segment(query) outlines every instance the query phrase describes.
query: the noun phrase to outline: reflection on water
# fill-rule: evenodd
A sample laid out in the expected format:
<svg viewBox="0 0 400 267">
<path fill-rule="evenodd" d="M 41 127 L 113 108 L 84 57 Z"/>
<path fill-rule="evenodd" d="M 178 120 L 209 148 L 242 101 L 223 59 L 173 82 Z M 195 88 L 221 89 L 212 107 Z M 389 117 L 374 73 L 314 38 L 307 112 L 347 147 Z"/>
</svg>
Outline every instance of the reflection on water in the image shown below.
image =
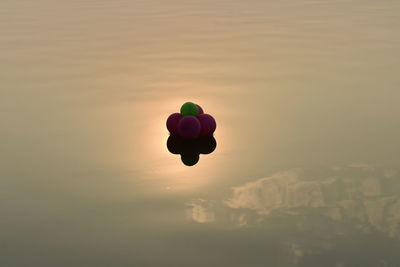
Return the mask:
<svg viewBox="0 0 400 267">
<path fill-rule="evenodd" d="M 194 139 L 186 139 L 176 135 L 170 135 L 167 141 L 167 147 L 169 151 L 173 154 L 177 154 L 181 155 L 181 159 L 184 164 L 188 166 L 192 166 L 198 163 L 201 154 L 210 154 L 216 149 L 217 143 L 213 136 L 207 136 L 201 137 Z"/>
</svg>

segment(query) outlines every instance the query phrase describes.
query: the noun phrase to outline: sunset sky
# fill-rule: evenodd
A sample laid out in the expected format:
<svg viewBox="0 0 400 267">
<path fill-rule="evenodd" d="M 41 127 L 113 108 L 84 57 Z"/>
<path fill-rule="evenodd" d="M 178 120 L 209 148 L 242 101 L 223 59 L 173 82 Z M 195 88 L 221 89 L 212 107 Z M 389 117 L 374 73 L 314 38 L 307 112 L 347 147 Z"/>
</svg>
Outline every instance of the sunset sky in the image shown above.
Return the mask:
<svg viewBox="0 0 400 267">
<path fill-rule="evenodd" d="M 59 0 L 1 0 L 0 8 L 0 266 L 21 267 L 105 267 L 140 266 L 241 267 L 400 266 L 400 117 L 400 1 L 291 0 L 213 0 L 113 0 Z M 217 148 L 211 155 L 201 155 L 200 162 L 191 168 L 183 165 L 179 157 L 168 152 L 165 119 L 187 101 L 198 103 L 217 120 Z"/>
</svg>

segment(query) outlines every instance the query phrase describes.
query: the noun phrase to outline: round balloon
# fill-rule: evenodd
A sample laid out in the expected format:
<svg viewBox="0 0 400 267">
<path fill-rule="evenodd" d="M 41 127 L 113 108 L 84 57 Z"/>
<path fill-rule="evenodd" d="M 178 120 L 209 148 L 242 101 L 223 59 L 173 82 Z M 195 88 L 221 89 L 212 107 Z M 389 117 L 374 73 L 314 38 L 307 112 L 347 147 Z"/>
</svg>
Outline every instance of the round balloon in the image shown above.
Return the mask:
<svg viewBox="0 0 400 267">
<path fill-rule="evenodd" d="M 199 109 L 197 105 L 191 102 L 187 102 L 183 104 L 180 110 L 181 115 L 184 116 L 198 116 L 199 114 Z"/>
<path fill-rule="evenodd" d="M 195 150 L 199 153 L 204 154 L 209 154 L 213 152 L 216 149 L 217 143 L 214 137 L 215 136 L 203 136 L 196 139 L 197 143 L 196 142 L 197 149 Z"/>
<path fill-rule="evenodd" d="M 216 129 L 216 122 L 214 118 L 211 115 L 207 114 L 202 114 L 198 116 L 198 120 L 200 121 L 201 126 L 201 130 L 200 135 L 203 136 L 209 136 L 213 134 Z"/>
<path fill-rule="evenodd" d="M 200 135 L 201 127 L 199 120 L 194 116 L 184 116 L 180 121 L 178 127 L 178 131 L 180 136 L 184 138 L 191 139 L 197 138 Z"/>
<path fill-rule="evenodd" d="M 173 154 L 181 154 L 185 147 L 185 145 L 183 141 L 183 138 L 177 135 L 170 135 L 167 140 L 167 147 L 169 151 Z"/>
<path fill-rule="evenodd" d="M 199 162 L 199 154 L 195 154 L 195 153 L 193 154 L 182 154 L 181 157 L 181 161 L 187 166 L 192 166 Z"/>
<path fill-rule="evenodd" d="M 205 113 L 204 112 L 201 106 L 197 104 L 196 104 L 198 108 L 199 112 L 198 114 L 200 115 Z"/>
<path fill-rule="evenodd" d="M 178 134 L 178 129 L 179 121 L 181 120 L 182 116 L 180 113 L 172 113 L 168 118 L 166 122 L 166 124 L 168 131 L 172 134 Z"/>
</svg>

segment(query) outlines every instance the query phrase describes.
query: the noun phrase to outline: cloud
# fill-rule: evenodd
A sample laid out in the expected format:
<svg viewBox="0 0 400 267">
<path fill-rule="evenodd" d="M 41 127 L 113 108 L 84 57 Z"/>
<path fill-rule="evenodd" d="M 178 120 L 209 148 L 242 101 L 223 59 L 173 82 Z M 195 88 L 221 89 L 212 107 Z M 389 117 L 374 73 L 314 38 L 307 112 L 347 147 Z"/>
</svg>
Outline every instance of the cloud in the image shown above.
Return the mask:
<svg viewBox="0 0 400 267">
<path fill-rule="evenodd" d="M 368 171 L 371 171 L 375 169 L 376 168 L 372 165 L 361 162 L 355 162 L 348 165 L 349 168 L 356 168 Z"/>
<path fill-rule="evenodd" d="M 237 211 L 254 211 L 260 219 L 275 215 L 317 214 L 326 217 L 334 221 L 342 221 L 355 222 L 363 229 L 374 229 L 384 232 L 391 237 L 400 237 L 400 181 L 399 172 L 393 169 L 389 170 L 370 166 L 366 164 L 351 164 L 351 165 L 339 168 L 327 168 L 320 172 L 297 169 L 276 173 L 270 176 L 258 179 L 232 188 L 231 195 L 225 202 L 226 206 Z M 247 218 L 241 218 L 243 222 Z"/>
<path fill-rule="evenodd" d="M 260 214 L 266 215 L 275 210 L 284 208 L 288 209 L 303 206 L 320 207 L 325 205 L 321 190 L 321 183 L 313 181 L 300 181 L 299 176 L 303 171 L 299 169 L 276 173 L 271 176 L 264 178 L 233 188 L 233 196 L 225 202 L 229 207 L 234 209 L 243 208 L 251 209 L 256 211 Z M 329 183 L 333 181 L 329 179 L 323 183 Z"/>
<path fill-rule="evenodd" d="M 186 204 L 190 207 L 190 216 L 192 220 L 198 223 L 207 223 L 215 221 L 215 214 L 212 210 L 212 203 L 209 202 L 202 199 L 198 199 L 192 201 Z"/>
</svg>

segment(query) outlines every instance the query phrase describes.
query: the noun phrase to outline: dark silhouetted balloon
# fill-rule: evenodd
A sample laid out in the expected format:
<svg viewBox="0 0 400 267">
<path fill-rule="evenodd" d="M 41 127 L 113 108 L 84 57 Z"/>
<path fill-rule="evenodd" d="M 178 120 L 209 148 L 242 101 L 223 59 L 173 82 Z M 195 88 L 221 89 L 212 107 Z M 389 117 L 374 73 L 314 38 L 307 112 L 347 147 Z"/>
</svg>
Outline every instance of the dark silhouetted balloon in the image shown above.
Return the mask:
<svg viewBox="0 0 400 267">
<path fill-rule="evenodd" d="M 184 116 L 198 116 L 199 114 L 199 109 L 197 105 L 191 102 L 187 102 L 183 104 L 180 110 L 181 115 Z"/>
<path fill-rule="evenodd" d="M 170 152 L 174 154 L 181 154 L 181 158 L 183 163 L 188 166 L 192 166 L 196 164 L 199 160 L 199 154 L 208 154 L 212 153 L 215 149 L 217 145 L 215 138 L 212 136 L 207 136 L 201 137 L 194 139 L 186 139 L 180 136 L 176 135 L 170 135 L 167 141 L 167 147 Z"/>
<path fill-rule="evenodd" d="M 181 137 L 177 135 L 170 135 L 167 141 L 167 147 L 170 152 L 174 154 L 188 154 L 193 153 L 204 154 L 208 154 L 212 153 L 215 149 L 217 145 L 216 139 L 212 136 L 207 136 L 201 137 L 194 139 L 186 139 Z"/>
<path fill-rule="evenodd" d="M 199 159 L 199 154 L 182 154 L 181 157 L 181 161 L 187 166 L 192 166 L 198 163 Z"/>
<path fill-rule="evenodd" d="M 184 143 L 185 139 L 177 135 L 170 135 L 167 141 L 167 147 L 170 153 L 171 152 L 173 154 L 181 154 L 184 149 L 185 145 Z"/>
<path fill-rule="evenodd" d="M 193 139 L 198 137 L 200 135 L 201 127 L 199 120 L 194 116 L 185 116 L 179 121 L 178 128 L 178 134 L 182 137 L 189 139 Z"/>
<path fill-rule="evenodd" d="M 201 137 L 198 137 L 200 138 L 196 139 L 197 152 L 203 154 L 209 154 L 213 152 L 216 148 L 217 145 L 216 140 L 213 136 L 205 136 Z"/>
<path fill-rule="evenodd" d="M 216 122 L 214 118 L 211 115 L 207 114 L 202 114 L 198 116 L 198 120 L 200 121 L 201 126 L 201 130 L 200 135 L 203 136 L 208 136 L 213 134 L 216 129 Z"/>
<path fill-rule="evenodd" d="M 172 113 L 168 118 L 166 124 L 168 131 L 172 134 L 178 134 L 178 129 L 179 123 L 183 116 L 179 113 Z"/>
</svg>

